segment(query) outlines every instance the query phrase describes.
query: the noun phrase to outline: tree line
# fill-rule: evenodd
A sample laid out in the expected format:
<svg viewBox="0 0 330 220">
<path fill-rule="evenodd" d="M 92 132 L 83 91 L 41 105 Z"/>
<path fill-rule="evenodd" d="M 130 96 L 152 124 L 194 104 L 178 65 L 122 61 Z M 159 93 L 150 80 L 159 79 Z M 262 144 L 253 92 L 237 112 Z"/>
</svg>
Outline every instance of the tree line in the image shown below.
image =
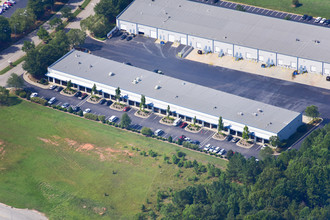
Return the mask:
<svg viewBox="0 0 330 220">
<path fill-rule="evenodd" d="M 263 219 L 330 219 L 329 193 L 329 171 L 330 123 L 323 128 L 312 132 L 304 141 L 299 151 L 295 150 L 286 151 L 277 157 L 269 157 L 259 161 L 254 158 L 245 159 L 241 154 L 237 153 L 230 155 L 227 169 L 219 174 L 219 179 L 211 184 L 192 186 L 186 188 L 172 193 L 166 203 L 157 208 L 153 207 L 149 209 L 149 212 L 142 212 L 137 215 L 138 219 L 154 218 L 157 216 L 163 219 L 244 219 L 248 220 Z"/>
</svg>

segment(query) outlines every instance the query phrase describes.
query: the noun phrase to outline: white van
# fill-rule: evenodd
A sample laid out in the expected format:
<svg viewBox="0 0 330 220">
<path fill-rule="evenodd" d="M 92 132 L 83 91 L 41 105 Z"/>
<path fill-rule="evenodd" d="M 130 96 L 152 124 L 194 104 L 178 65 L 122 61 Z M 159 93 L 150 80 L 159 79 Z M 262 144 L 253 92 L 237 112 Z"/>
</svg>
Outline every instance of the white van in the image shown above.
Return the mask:
<svg viewBox="0 0 330 220">
<path fill-rule="evenodd" d="M 48 101 L 48 105 L 49 103 L 50 105 L 54 103 L 56 100 L 56 99 L 57 98 L 53 97 Z"/>
<path fill-rule="evenodd" d="M 174 120 L 173 125 L 174 126 L 178 126 L 182 121 L 182 119 L 180 118 L 178 118 Z"/>
<path fill-rule="evenodd" d="M 159 129 L 158 129 L 153 133 L 157 136 L 159 136 L 163 134 L 163 130 Z"/>
<path fill-rule="evenodd" d="M 112 115 L 109 119 L 110 122 L 114 122 L 118 120 L 119 118 L 118 117 L 113 115 L 113 117 Z"/>
</svg>

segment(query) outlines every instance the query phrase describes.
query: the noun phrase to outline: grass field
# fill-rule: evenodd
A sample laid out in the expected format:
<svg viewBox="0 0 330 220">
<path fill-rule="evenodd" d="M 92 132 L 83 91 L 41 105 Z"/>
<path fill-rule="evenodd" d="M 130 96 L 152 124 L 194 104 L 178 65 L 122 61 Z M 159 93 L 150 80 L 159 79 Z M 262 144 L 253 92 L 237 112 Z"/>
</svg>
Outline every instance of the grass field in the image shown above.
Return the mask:
<svg viewBox="0 0 330 220">
<path fill-rule="evenodd" d="M 316 17 L 320 16 L 321 17 L 325 17 L 329 19 L 330 19 L 330 1 L 328 0 L 299 0 L 300 4 L 302 4 L 301 6 L 296 8 L 292 7 L 291 8 L 292 0 L 229 0 L 229 1 L 241 3 L 251 5 L 277 10 L 294 13 L 299 14 L 308 14 L 313 16 Z"/>
<path fill-rule="evenodd" d="M 131 219 L 136 213 L 140 212 L 141 205 L 146 203 L 147 198 L 154 206 L 158 190 L 179 189 L 191 184 L 214 181 L 207 178 L 207 174 L 200 175 L 198 181 L 194 183 L 186 179 L 196 175 L 192 168 L 187 169 L 182 168 L 181 178 L 174 175 L 180 170 L 175 164 L 165 164 L 163 160 L 163 153 L 170 157 L 179 149 L 187 154 L 187 158 L 205 163 L 209 162 L 224 168 L 227 162 L 223 160 L 195 152 L 129 132 L 53 110 L 48 108 L 24 101 L 18 104 L 8 107 L 0 107 L 0 202 L 20 208 L 36 209 L 44 213 L 51 219 L 95 219 L 99 218 L 112 219 Z M 155 158 L 143 156 L 131 147 L 147 151 L 151 149 L 161 155 Z"/>
</svg>

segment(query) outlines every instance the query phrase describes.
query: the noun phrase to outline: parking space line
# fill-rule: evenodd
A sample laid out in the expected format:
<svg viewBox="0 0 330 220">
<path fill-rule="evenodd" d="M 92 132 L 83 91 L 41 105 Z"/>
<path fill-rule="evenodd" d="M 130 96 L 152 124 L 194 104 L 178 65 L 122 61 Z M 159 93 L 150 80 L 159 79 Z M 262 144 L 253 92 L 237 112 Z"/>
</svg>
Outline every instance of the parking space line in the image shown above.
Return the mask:
<svg viewBox="0 0 330 220">
<path fill-rule="evenodd" d="M 281 17 L 283 13 L 281 12 L 279 12 L 278 16 Z"/>
<path fill-rule="evenodd" d="M 291 15 L 291 19 L 295 19 L 297 16 L 298 15 Z"/>
<path fill-rule="evenodd" d="M 246 11 L 250 9 L 250 6 L 248 6 L 246 7 L 245 8 Z"/>
<path fill-rule="evenodd" d="M 277 13 L 273 16 L 277 16 L 279 13 L 280 12 L 275 12 Z"/>
<path fill-rule="evenodd" d="M 260 13 L 262 14 L 265 9 L 261 9 Z"/>
<path fill-rule="evenodd" d="M 285 13 L 284 12 L 283 17 L 285 17 L 289 14 Z"/>
<path fill-rule="evenodd" d="M 256 9 L 258 10 L 254 13 L 257 13 L 262 9 L 258 8 Z"/>
</svg>

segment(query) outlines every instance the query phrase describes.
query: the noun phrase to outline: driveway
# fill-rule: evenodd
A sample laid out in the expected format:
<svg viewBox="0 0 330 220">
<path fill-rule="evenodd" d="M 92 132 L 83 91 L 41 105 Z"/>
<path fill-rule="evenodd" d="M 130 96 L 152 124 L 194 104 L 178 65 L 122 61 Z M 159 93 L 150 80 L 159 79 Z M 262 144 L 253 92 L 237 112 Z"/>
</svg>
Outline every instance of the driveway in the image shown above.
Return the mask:
<svg viewBox="0 0 330 220">
<path fill-rule="evenodd" d="M 36 211 L 35 210 L 23 209 L 14 208 L 10 206 L 0 203 L 0 219 L 3 220 L 47 220 L 48 218 L 43 215 L 43 214 Z"/>
</svg>

